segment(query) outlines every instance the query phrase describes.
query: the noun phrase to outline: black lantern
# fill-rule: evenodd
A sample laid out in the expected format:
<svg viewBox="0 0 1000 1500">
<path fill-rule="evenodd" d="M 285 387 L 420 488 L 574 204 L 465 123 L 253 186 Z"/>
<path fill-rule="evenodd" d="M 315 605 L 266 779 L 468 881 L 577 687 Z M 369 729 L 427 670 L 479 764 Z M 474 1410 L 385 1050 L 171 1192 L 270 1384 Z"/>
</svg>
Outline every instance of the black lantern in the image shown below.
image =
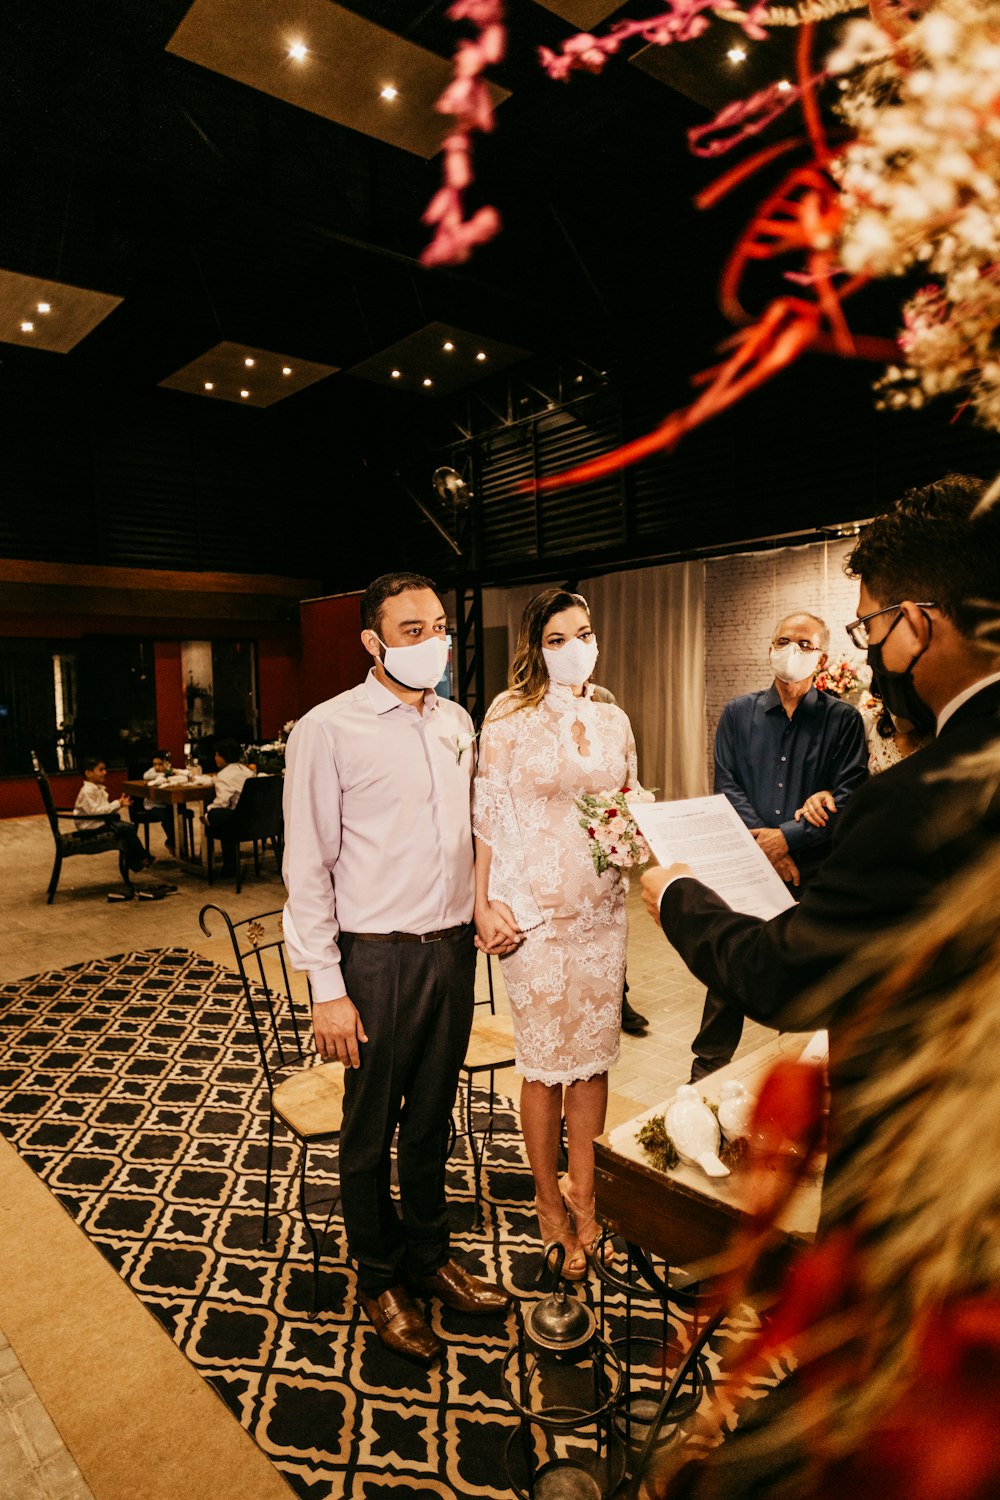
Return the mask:
<svg viewBox="0 0 1000 1500">
<path fill-rule="evenodd" d="M 505 1396 L 521 1420 L 507 1444 L 508 1476 L 515 1494 L 535 1500 L 601 1500 L 617 1489 L 625 1473 L 625 1448 L 613 1426 L 612 1415 L 622 1384 L 622 1367 L 614 1348 L 599 1335 L 593 1310 L 570 1291 L 562 1277 L 565 1250 L 559 1242 L 547 1246 L 538 1280 L 552 1279 L 555 1289 L 532 1305 L 526 1316 L 518 1307 L 516 1344 L 504 1360 L 502 1380 Z M 541 1433 L 547 1457 L 539 1466 L 535 1440 Z M 515 1445 L 520 1441 L 520 1473 L 515 1474 Z"/>
</svg>

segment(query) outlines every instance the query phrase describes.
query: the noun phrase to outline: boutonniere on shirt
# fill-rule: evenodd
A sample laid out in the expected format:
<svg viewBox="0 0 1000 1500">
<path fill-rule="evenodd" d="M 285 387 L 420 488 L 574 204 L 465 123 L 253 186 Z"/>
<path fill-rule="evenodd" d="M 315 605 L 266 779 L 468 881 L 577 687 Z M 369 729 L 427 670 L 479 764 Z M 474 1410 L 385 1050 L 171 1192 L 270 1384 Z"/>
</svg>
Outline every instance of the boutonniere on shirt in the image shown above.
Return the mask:
<svg viewBox="0 0 1000 1500">
<path fill-rule="evenodd" d="M 461 764 L 462 758 L 466 751 L 470 750 L 478 737 L 477 733 L 456 736 L 454 742 L 454 748 L 456 759 L 456 764 Z"/>
</svg>

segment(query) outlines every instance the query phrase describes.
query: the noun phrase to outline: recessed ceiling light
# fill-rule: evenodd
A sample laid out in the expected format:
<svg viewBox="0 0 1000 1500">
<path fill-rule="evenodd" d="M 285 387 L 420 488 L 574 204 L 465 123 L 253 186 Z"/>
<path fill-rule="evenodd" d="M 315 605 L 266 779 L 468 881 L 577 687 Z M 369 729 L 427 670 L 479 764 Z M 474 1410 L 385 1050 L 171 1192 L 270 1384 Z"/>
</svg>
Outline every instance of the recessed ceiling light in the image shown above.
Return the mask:
<svg viewBox="0 0 1000 1500">
<path fill-rule="evenodd" d="M 214 382 L 206 381 L 204 384 L 204 389 L 207 391 L 212 391 L 214 388 Z"/>
<path fill-rule="evenodd" d="M 41 302 L 37 304 L 37 310 L 39 314 L 48 314 L 51 310 L 50 304 L 46 302 Z"/>
<path fill-rule="evenodd" d="M 742 46 L 736 45 L 727 50 L 726 56 L 731 63 L 736 64 L 740 63 L 746 59 L 747 55 L 746 51 Z"/>
<path fill-rule="evenodd" d="M 249 397 L 250 391 L 246 389 L 241 389 L 240 394 L 241 398 L 245 399 Z"/>
<path fill-rule="evenodd" d="M 429 377 L 425 377 L 422 382 L 422 385 L 426 388 L 432 387 L 432 379 Z"/>
<path fill-rule="evenodd" d="M 447 352 L 452 352 L 455 346 L 454 346 L 453 342 L 449 340 L 443 344 L 443 350 Z"/>
<path fill-rule="evenodd" d="M 401 371 L 398 369 L 391 369 L 391 378 L 396 379 L 401 378 Z"/>
<path fill-rule="evenodd" d="M 20 325 L 20 331 L 23 333 L 32 333 L 34 330 L 34 324 L 30 321 L 22 321 Z"/>
<path fill-rule="evenodd" d="M 482 362 L 486 360 L 487 356 L 485 352 L 479 350 L 475 357 L 477 361 Z"/>
<path fill-rule="evenodd" d="M 394 100 L 398 97 L 398 91 L 393 85 L 387 85 L 381 89 L 379 97 L 390 102 Z"/>
<path fill-rule="evenodd" d="M 281 372 L 283 376 L 289 376 L 293 373 L 291 367 L 283 366 Z"/>
<path fill-rule="evenodd" d="M 255 364 L 254 358 L 250 357 L 246 357 L 244 361 L 245 367 L 252 368 Z"/>
<path fill-rule="evenodd" d="M 778 90 L 784 92 L 789 91 L 792 87 L 791 82 L 787 79 L 783 79 L 778 82 L 777 86 Z"/>
<path fill-rule="evenodd" d="M 308 49 L 302 41 L 297 41 L 290 44 L 288 48 L 288 54 L 293 60 L 301 62 L 308 56 Z"/>
</svg>

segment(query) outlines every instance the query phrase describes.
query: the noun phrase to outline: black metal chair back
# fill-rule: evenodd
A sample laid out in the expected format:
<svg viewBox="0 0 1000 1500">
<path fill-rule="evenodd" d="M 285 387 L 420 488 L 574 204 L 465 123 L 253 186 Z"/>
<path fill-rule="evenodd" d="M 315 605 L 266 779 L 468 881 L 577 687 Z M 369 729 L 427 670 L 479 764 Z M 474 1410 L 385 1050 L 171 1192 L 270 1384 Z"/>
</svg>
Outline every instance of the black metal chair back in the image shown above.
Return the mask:
<svg viewBox="0 0 1000 1500">
<path fill-rule="evenodd" d="M 206 826 L 209 882 L 214 878 L 214 842 L 222 837 L 233 843 L 236 863 L 236 892 L 241 890 L 240 844 L 253 843 L 255 874 L 260 874 L 259 848 L 271 843 L 279 869 L 283 839 L 282 797 L 283 783 L 281 776 L 258 776 L 249 778 L 244 782 L 237 804 L 223 831 L 214 830 L 209 822 Z"/>
<path fill-rule="evenodd" d="M 313 1255 L 313 1312 L 318 1306 L 321 1250 L 327 1229 L 340 1195 L 332 1199 L 323 1229 L 319 1236 L 309 1216 L 306 1188 L 309 1147 L 338 1142 L 342 1118 L 344 1071 L 338 1064 L 322 1063 L 306 1050 L 305 1039 L 311 1035 L 311 992 L 305 980 L 306 999 L 297 1003 L 285 952 L 281 908 L 235 920 L 219 904 L 206 903 L 198 916 L 203 933 L 212 936 L 206 914 L 217 913 L 226 926 L 267 1089 L 269 1118 L 263 1214 L 262 1243 L 269 1244 L 270 1198 L 276 1119 L 299 1141 L 299 1207 Z M 296 1004 L 302 1004 L 310 1016 L 299 1017 Z"/>
</svg>

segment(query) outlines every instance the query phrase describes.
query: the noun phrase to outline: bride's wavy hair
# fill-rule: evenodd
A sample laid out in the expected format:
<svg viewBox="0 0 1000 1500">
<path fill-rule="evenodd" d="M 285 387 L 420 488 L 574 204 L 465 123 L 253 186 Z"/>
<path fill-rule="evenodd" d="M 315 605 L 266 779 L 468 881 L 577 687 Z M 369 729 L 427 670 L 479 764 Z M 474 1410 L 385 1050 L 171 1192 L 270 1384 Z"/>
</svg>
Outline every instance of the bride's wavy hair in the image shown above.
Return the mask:
<svg viewBox="0 0 1000 1500">
<path fill-rule="evenodd" d="M 546 625 L 553 616 L 570 608 L 581 607 L 590 616 L 589 605 L 582 595 L 554 586 L 543 590 L 528 602 L 521 619 L 515 653 L 508 672 L 508 693 L 497 717 L 504 717 L 519 710 L 535 707 L 542 701 L 549 685 L 549 676 L 542 652 L 542 638 Z"/>
</svg>

